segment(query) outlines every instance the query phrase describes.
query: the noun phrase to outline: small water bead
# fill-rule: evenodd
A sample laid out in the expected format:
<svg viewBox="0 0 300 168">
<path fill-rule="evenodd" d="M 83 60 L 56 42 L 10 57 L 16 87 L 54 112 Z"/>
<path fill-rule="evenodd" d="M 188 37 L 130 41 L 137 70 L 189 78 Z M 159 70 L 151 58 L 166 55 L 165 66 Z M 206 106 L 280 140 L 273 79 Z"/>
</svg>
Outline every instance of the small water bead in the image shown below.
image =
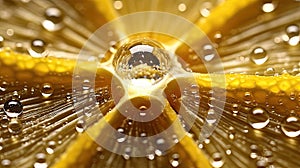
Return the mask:
<svg viewBox="0 0 300 168">
<path fill-rule="evenodd" d="M 218 117 L 214 109 L 209 109 L 207 114 L 206 121 L 208 124 L 214 124 L 216 122 Z"/>
<path fill-rule="evenodd" d="M 263 152 L 263 156 L 264 156 L 266 161 L 271 164 L 274 163 L 275 159 L 274 161 L 273 152 L 270 150 L 264 150 Z"/>
<path fill-rule="evenodd" d="M 84 120 L 78 120 L 77 125 L 76 123 L 76 128 L 75 128 L 78 133 L 80 133 L 84 132 L 84 128 L 85 122 Z"/>
<path fill-rule="evenodd" d="M 267 168 L 268 166 L 268 162 L 265 160 L 261 160 L 263 159 L 259 160 L 256 162 L 256 164 L 257 168 Z"/>
<path fill-rule="evenodd" d="M 8 87 L 8 83 L 4 81 L 3 81 L 0 86 L 0 91 L 4 91 L 2 92 L 6 91 L 7 87 Z"/>
<path fill-rule="evenodd" d="M 48 168 L 48 164 L 46 162 L 46 155 L 43 153 L 40 153 L 36 154 L 36 162 L 34 164 L 34 168 Z"/>
<path fill-rule="evenodd" d="M 24 48 L 23 44 L 20 42 L 16 42 L 15 45 L 15 50 L 20 53 L 24 52 L 25 49 Z"/>
<path fill-rule="evenodd" d="M 210 2 L 204 2 L 201 7 L 200 10 L 200 12 L 201 16 L 206 17 L 207 17 L 211 14 L 210 13 L 212 7 L 212 3 Z"/>
<path fill-rule="evenodd" d="M 203 149 L 204 145 L 201 143 L 199 143 L 198 147 L 199 149 Z"/>
<path fill-rule="evenodd" d="M 54 150 L 56 146 L 56 142 L 54 141 L 49 141 L 46 148 L 46 152 L 49 154 L 53 154 L 54 152 Z"/>
<path fill-rule="evenodd" d="M 45 16 L 45 20 L 42 22 L 42 26 L 47 30 L 53 32 L 51 31 L 56 31 L 60 30 L 63 26 L 63 23 L 64 15 L 60 9 L 53 7 L 46 9 L 44 16 Z"/>
<path fill-rule="evenodd" d="M 156 140 L 156 144 L 159 145 L 163 145 L 165 142 L 166 141 L 162 138 L 160 138 Z"/>
<path fill-rule="evenodd" d="M 202 53 L 203 51 L 202 55 L 203 53 L 203 58 L 206 62 L 210 62 L 211 61 L 215 58 L 215 53 L 214 48 L 211 44 L 207 44 L 203 46 L 203 50 Z"/>
<path fill-rule="evenodd" d="M 296 98 L 296 93 L 295 92 L 291 92 L 290 95 L 290 100 L 295 100 Z"/>
<path fill-rule="evenodd" d="M 148 157 L 147 158 L 150 160 L 154 160 L 155 156 L 154 154 L 150 154 L 146 156 Z"/>
<path fill-rule="evenodd" d="M 17 91 L 13 91 L 13 93 L 11 99 L 14 100 L 19 100 L 21 98 L 21 94 Z"/>
<path fill-rule="evenodd" d="M 0 47 L 1 49 L 4 45 L 4 40 L 3 36 L 0 36 Z"/>
<path fill-rule="evenodd" d="M 124 150 L 124 154 L 122 155 L 125 160 L 129 160 L 130 159 L 131 151 L 132 153 L 132 148 L 130 147 L 126 147 Z"/>
<path fill-rule="evenodd" d="M 224 165 L 224 161 L 221 153 L 217 152 L 216 152 L 212 154 L 212 157 L 210 162 L 213 167 L 216 168 L 220 168 Z"/>
<path fill-rule="evenodd" d="M 295 24 L 292 24 L 286 27 L 286 33 L 289 38 L 296 36 L 298 36 L 300 32 L 299 27 L 299 26 Z"/>
<path fill-rule="evenodd" d="M 205 144 L 209 144 L 211 142 L 209 138 L 206 138 L 204 141 Z"/>
<path fill-rule="evenodd" d="M 291 138 L 296 137 L 300 135 L 300 118 L 297 116 L 289 116 L 285 118 L 281 123 L 281 129 L 286 136 L 291 137 Z"/>
<path fill-rule="evenodd" d="M 228 138 L 231 140 L 233 140 L 235 137 L 236 132 L 234 128 L 235 127 L 230 126 L 228 130 Z"/>
<path fill-rule="evenodd" d="M 255 48 L 254 48 L 250 54 L 250 58 L 252 62 L 253 62 L 257 65 L 261 65 L 265 63 L 268 59 L 269 58 L 266 51 L 261 47 L 257 47 Z"/>
<path fill-rule="evenodd" d="M 91 84 L 90 80 L 86 79 L 84 81 L 83 79 L 82 88 L 84 90 L 89 90 L 91 88 Z"/>
<path fill-rule="evenodd" d="M 15 33 L 14 29 L 10 29 L 12 28 L 8 29 L 7 28 L 6 34 L 9 36 L 13 36 Z"/>
<path fill-rule="evenodd" d="M 126 137 L 127 138 L 125 134 L 125 129 L 120 127 L 120 128 L 117 129 L 118 134 L 116 135 L 117 137 L 117 142 L 121 143 L 126 141 Z"/>
<path fill-rule="evenodd" d="M 3 145 L 3 139 L 1 137 L 0 139 L 0 152 L 3 148 L 4 143 Z"/>
<path fill-rule="evenodd" d="M 31 46 L 28 50 L 29 53 L 32 57 L 37 58 L 45 57 L 47 54 L 46 48 L 46 44 L 43 40 L 39 39 L 36 39 L 31 42 Z"/>
<path fill-rule="evenodd" d="M 22 114 L 23 110 L 23 106 L 21 102 L 18 100 L 8 100 L 10 101 L 6 101 L 4 104 L 3 109 L 7 116 L 10 117 L 17 117 Z"/>
<path fill-rule="evenodd" d="M 259 151 L 259 147 L 257 145 L 253 144 L 251 145 L 250 146 L 250 158 L 255 159 L 258 157 Z"/>
<path fill-rule="evenodd" d="M 246 104 L 250 104 L 251 103 L 253 98 L 251 92 L 245 92 L 244 97 L 244 101 Z"/>
<path fill-rule="evenodd" d="M 6 168 L 10 167 L 11 165 L 11 161 L 7 159 L 5 159 L 1 161 L 1 167 Z"/>
<path fill-rule="evenodd" d="M 54 90 L 53 86 L 49 83 L 44 83 L 42 86 L 41 90 L 40 91 L 42 95 L 42 96 L 46 98 L 51 96 L 53 94 Z"/>
<path fill-rule="evenodd" d="M 65 97 L 67 100 L 73 99 L 72 98 L 72 94 L 71 93 L 67 93 Z"/>
<path fill-rule="evenodd" d="M 220 43 L 222 39 L 223 35 L 222 36 L 221 32 L 216 32 L 214 35 L 214 40 L 216 43 Z"/>
<path fill-rule="evenodd" d="M 275 74 L 275 69 L 271 67 L 269 68 L 267 68 L 265 72 L 264 70 L 264 75 L 267 76 L 274 76 Z"/>
<path fill-rule="evenodd" d="M 15 118 L 11 119 L 11 120 L 8 125 L 8 131 L 12 134 L 16 134 L 14 135 L 19 134 L 20 134 L 22 130 L 22 125 L 21 121 Z"/>
<path fill-rule="evenodd" d="M 261 129 L 268 125 L 269 121 L 270 122 L 268 113 L 265 109 L 258 107 L 256 107 L 251 110 L 250 111 L 248 114 L 247 119 L 249 124 L 255 129 Z"/>
<path fill-rule="evenodd" d="M 288 41 L 289 45 L 294 46 L 298 45 L 300 40 L 300 33 L 299 26 L 294 24 L 290 25 L 286 28 L 286 33 L 289 39 Z"/>
<path fill-rule="evenodd" d="M 123 2 L 119 0 L 115 1 L 114 1 L 113 5 L 116 10 L 119 10 L 123 8 Z"/>
<path fill-rule="evenodd" d="M 236 104 L 232 104 L 232 111 L 234 116 L 236 116 L 237 115 L 239 111 L 238 112 L 239 108 L 239 105 L 235 103 Z"/>
<path fill-rule="evenodd" d="M 178 167 L 180 163 L 179 161 L 180 157 L 181 156 L 177 153 L 176 153 L 172 154 L 172 155 L 170 159 L 170 163 L 172 166 L 173 167 Z"/>
<path fill-rule="evenodd" d="M 148 114 L 144 111 L 148 109 L 149 108 L 143 105 L 139 107 L 140 113 L 139 111 L 139 115 L 143 117 L 147 115 Z"/>
<path fill-rule="evenodd" d="M 232 150 L 231 149 L 228 149 L 224 152 L 228 155 L 231 155 L 232 154 Z"/>
<path fill-rule="evenodd" d="M 262 5 L 262 9 L 265 13 L 269 13 L 275 10 L 276 6 L 276 5 L 272 0 L 268 0 Z"/>
<path fill-rule="evenodd" d="M 186 4 L 182 3 L 181 3 L 178 5 L 178 10 L 181 12 L 187 11 L 185 10 L 187 9 Z"/>
<path fill-rule="evenodd" d="M 0 121 L 0 126 L 3 128 L 7 128 L 9 121 L 9 120 L 7 116 L 3 116 L 1 120 Z"/>
</svg>

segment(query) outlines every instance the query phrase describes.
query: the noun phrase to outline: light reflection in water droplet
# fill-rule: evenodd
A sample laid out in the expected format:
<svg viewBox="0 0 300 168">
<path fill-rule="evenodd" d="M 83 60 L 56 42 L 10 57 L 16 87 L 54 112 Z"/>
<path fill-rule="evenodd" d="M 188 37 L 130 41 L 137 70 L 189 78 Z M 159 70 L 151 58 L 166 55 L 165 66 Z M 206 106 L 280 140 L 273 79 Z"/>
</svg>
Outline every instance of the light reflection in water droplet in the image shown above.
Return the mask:
<svg viewBox="0 0 300 168">
<path fill-rule="evenodd" d="M 224 161 L 221 153 L 217 152 L 216 152 L 212 154 L 212 160 L 210 161 L 211 165 L 215 168 L 220 168 L 224 165 Z"/>
<path fill-rule="evenodd" d="M 10 100 L 6 101 L 3 107 L 4 112 L 5 112 L 8 117 L 17 117 L 22 114 L 23 110 L 23 106 L 21 102 L 18 100 Z"/>
<path fill-rule="evenodd" d="M 45 16 L 45 20 L 43 20 L 42 25 L 45 29 L 51 32 L 57 31 L 61 29 L 62 29 L 63 25 L 63 22 L 62 24 L 64 17 L 62 11 L 60 9 L 53 7 L 49 7 L 51 8 L 46 9 L 44 16 Z"/>
<path fill-rule="evenodd" d="M 172 167 L 178 167 L 180 163 L 179 160 L 180 159 L 180 155 L 177 153 L 173 153 L 175 154 L 172 154 L 170 159 L 170 163 Z"/>
<path fill-rule="evenodd" d="M 42 86 L 41 90 L 40 91 L 42 95 L 42 96 L 46 98 L 51 96 L 53 94 L 54 90 L 53 86 L 49 83 L 44 83 Z"/>
<path fill-rule="evenodd" d="M 28 50 L 29 54 L 33 57 L 35 58 L 39 58 L 47 56 L 48 53 L 46 49 L 46 44 L 43 40 L 39 39 L 36 39 L 31 42 L 31 46 Z"/>
<path fill-rule="evenodd" d="M 267 2 L 262 5 L 262 9 L 264 12 L 269 13 L 275 10 L 276 6 L 272 1 L 268 2 Z"/>
<path fill-rule="evenodd" d="M 11 119 L 11 120 L 8 125 L 8 131 L 12 134 L 20 134 L 22 130 L 22 124 L 20 120 L 15 118 Z"/>
<path fill-rule="evenodd" d="M 268 125 L 269 121 L 270 122 L 268 113 L 267 112 L 265 109 L 258 107 L 256 107 L 251 110 L 250 111 L 247 118 L 248 119 L 248 123 L 255 129 L 261 129 Z"/>
<path fill-rule="evenodd" d="M 269 58 L 266 51 L 262 48 L 260 47 L 256 47 L 258 48 L 253 49 L 250 55 L 251 60 L 257 65 L 261 65 L 265 63 L 268 59 Z"/>
<path fill-rule="evenodd" d="M 281 123 L 281 129 L 286 136 L 291 137 L 296 137 L 300 135 L 300 118 L 296 116 L 289 116 L 285 118 Z"/>
</svg>

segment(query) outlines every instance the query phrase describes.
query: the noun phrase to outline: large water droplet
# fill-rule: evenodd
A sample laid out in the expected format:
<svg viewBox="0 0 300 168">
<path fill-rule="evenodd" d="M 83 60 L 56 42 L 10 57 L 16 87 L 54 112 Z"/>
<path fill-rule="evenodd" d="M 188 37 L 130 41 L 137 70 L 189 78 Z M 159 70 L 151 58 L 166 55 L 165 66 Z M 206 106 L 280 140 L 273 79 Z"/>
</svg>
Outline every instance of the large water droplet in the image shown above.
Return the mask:
<svg viewBox="0 0 300 168">
<path fill-rule="evenodd" d="M 63 20 L 64 16 L 61 10 L 57 8 L 53 7 L 46 9 L 44 16 L 45 16 L 45 20 L 42 23 L 43 26 L 46 30 L 51 31 L 56 31 L 60 30 L 63 26 Z"/>
<path fill-rule="evenodd" d="M 46 98 L 51 96 L 53 94 L 54 90 L 53 86 L 49 83 L 44 83 L 42 86 L 41 90 L 40 91 L 42 95 L 42 96 Z"/>
<path fill-rule="evenodd" d="M 257 129 L 261 129 L 268 125 L 268 124 L 270 120 L 269 121 L 269 116 L 266 110 L 262 108 L 258 107 L 254 108 L 249 112 L 248 117 L 248 122 L 253 128 Z"/>
<path fill-rule="evenodd" d="M 300 118 L 296 116 L 289 116 L 285 118 L 281 123 L 281 129 L 286 136 L 291 137 L 296 137 L 300 135 Z"/>
<path fill-rule="evenodd" d="M 251 60 L 255 63 L 255 64 L 260 65 L 264 64 L 268 59 L 268 57 L 267 53 L 263 48 L 259 47 L 258 47 L 254 49 L 253 49 L 250 55 Z"/>
<path fill-rule="evenodd" d="M 29 54 L 33 57 L 38 58 L 45 57 L 47 54 L 46 48 L 46 44 L 43 40 L 39 39 L 36 39 L 31 42 L 31 46 L 28 50 Z"/>
<path fill-rule="evenodd" d="M 10 101 L 6 101 L 3 107 L 4 111 L 8 117 L 18 117 L 23 111 L 23 106 L 21 102 L 17 100 L 8 100 Z"/>
<path fill-rule="evenodd" d="M 138 86 L 139 83 L 144 86 L 149 84 L 153 84 L 160 80 L 165 74 L 169 67 L 169 57 L 168 53 L 164 50 L 163 46 L 157 42 L 149 39 L 140 39 L 138 40 L 133 40 L 132 42 L 124 44 L 117 52 L 113 62 L 116 70 L 119 75 L 126 79 L 131 79 L 133 83 Z"/>
</svg>

